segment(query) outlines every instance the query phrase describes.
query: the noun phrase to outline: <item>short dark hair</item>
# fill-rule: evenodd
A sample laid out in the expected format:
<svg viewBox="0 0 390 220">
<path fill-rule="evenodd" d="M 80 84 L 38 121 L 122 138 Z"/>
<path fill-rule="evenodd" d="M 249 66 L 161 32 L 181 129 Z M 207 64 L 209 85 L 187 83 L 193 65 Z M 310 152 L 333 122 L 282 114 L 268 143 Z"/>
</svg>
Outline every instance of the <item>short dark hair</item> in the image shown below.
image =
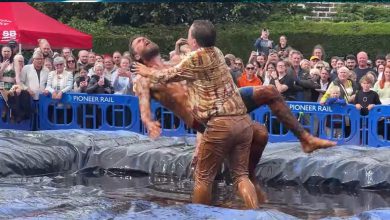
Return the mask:
<svg viewBox="0 0 390 220">
<path fill-rule="evenodd" d="M 351 59 L 356 61 L 356 56 L 352 54 L 350 54 L 346 56 L 346 60 Z"/>
<path fill-rule="evenodd" d="M 129 45 L 129 50 L 130 56 L 132 60 L 135 60 L 135 52 L 132 47 L 132 42 L 137 38 L 142 37 L 142 35 L 136 35 L 132 37 L 129 39 L 129 43 L 128 47 Z"/>
<path fill-rule="evenodd" d="M 377 55 L 375 60 L 386 60 L 386 57 L 384 55 L 380 54 L 378 55 Z"/>
<path fill-rule="evenodd" d="M 216 38 L 216 31 L 214 25 L 208 20 L 195 20 L 192 25 L 192 29 L 191 33 L 190 33 L 200 47 L 210 47 L 215 46 Z"/>
</svg>

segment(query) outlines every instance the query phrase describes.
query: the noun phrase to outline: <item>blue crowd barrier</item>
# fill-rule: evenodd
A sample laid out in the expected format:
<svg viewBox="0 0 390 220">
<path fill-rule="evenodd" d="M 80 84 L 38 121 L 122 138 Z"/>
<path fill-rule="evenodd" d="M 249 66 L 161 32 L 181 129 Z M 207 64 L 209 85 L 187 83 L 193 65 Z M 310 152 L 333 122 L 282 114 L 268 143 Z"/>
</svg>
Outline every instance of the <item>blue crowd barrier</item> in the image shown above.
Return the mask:
<svg viewBox="0 0 390 220">
<path fill-rule="evenodd" d="M 41 130 L 66 129 L 86 129 L 113 130 L 124 129 L 140 133 L 140 117 L 138 107 L 138 98 L 133 96 L 111 95 L 68 93 L 70 94 L 64 94 L 61 100 L 55 100 L 48 96 L 41 95 L 39 102 L 39 124 Z"/>
<path fill-rule="evenodd" d="M 354 144 L 358 145 L 361 143 L 360 126 L 360 112 L 352 105 L 341 106 L 339 105 L 320 105 L 319 103 L 307 102 L 287 102 L 292 112 L 307 131 L 316 136 L 321 138 L 333 140 L 338 142 L 338 144 Z M 292 132 L 286 129 L 283 124 L 280 124 L 267 106 L 262 106 L 250 114 L 254 120 L 266 125 L 269 132 L 269 142 L 284 142 L 297 141 L 297 139 Z M 336 135 L 338 128 L 341 132 L 340 136 Z"/>
<path fill-rule="evenodd" d="M 48 96 L 41 95 L 39 102 L 33 102 L 35 115 L 30 119 L 17 123 L 13 123 L 8 114 L 4 100 L 0 100 L 4 104 L 0 105 L 0 112 L 7 112 L 0 120 L 0 127 L 4 129 L 31 130 L 84 129 L 113 130 L 128 130 L 139 133 L 148 134 L 143 126 L 140 118 L 138 98 L 133 96 L 93 94 L 69 93 L 63 95 L 62 100 L 55 100 Z M 305 129 L 315 136 L 336 141 L 340 144 L 367 145 L 377 147 L 390 146 L 390 106 L 381 105 L 373 107 L 368 116 L 362 117 L 353 104 L 344 106 L 336 105 L 325 106 L 318 103 L 306 102 L 287 102 L 292 112 Z M 152 101 L 151 108 L 153 118 L 161 123 L 162 136 L 182 136 L 195 135 L 194 131 L 188 128 L 185 123 L 156 101 Z M 297 141 L 296 137 L 280 123 L 267 106 L 263 106 L 250 113 L 252 119 L 266 126 L 269 132 L 269 142 L 284 142 Z"/>
<path fill-rule="evenodd" d="M 379 106 L 374 106 L 374 108 L 369 111 L 368 120 L 368 133 L 367 137 L 368 141 L 367 145 L 375 147 L 390 146 L 390 106 L 382 105 L 377 105 Z"/>
<path fill-rule="evenodd" d="M 1 115 L 0 120 L 0 128 L 5 129 L 25 130 L 33 130 L 34 112 L 31 112 L 31 114 L 30 119 L 19 121 L 21 122 L 16 122 L 12 116 L 12 112 L 11 112 L 10 108 L 8 108 L 6 103 L 2 96 L 0 94 L 0 103 L 1 101 L 0 107 L 0 111 Z M 32 109 L 36 109 L 36 106 L 34 102 L 32 102 Z"/>
</svg>

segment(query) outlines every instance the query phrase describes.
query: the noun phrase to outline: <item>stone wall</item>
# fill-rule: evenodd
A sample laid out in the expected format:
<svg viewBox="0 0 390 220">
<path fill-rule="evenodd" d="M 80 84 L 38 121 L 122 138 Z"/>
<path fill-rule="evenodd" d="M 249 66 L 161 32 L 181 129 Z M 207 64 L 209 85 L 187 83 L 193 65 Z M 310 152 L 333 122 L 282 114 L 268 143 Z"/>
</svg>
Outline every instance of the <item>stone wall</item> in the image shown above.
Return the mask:
<svg viewBox="0 0 390 220">
<path fill-rule="evenodd" d="M 303 3 L 298 5 L 304 8 L 308 7 L 312 7 L 313 8 L 312 13 L 312 15 L 308 16 L 304 16 L 304 19 L 307 20 L 315 20 L 319 21 L 324 20 L 331 20 L 332 18 L 336 13 L 336 6 L 340 4 L 345 4 L 343 3 L 321 2 L 306 2 L 308 3 Z"/>
</svg>

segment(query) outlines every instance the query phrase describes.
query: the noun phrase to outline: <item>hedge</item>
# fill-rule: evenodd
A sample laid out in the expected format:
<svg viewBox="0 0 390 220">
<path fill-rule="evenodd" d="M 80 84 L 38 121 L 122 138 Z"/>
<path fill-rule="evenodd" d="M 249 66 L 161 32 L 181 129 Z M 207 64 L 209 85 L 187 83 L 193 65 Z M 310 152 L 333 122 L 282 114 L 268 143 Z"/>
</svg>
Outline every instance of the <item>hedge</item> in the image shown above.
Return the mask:
<svg viewBox="0 0 390 220">
<path fill-rule="evenodd" d="M 387 42 L 390 37 L 390 23 L 366 23 L 362 22 L 344 23 L 320 22 L 303 22 L 293 23 L 273 22 L 254 25 L 244 24 L 217 25 L 217 46 L 225 53 L 232 53 L 246 60 L 251 50 L 253 50 L 253 44 L 255 40 L 259 35 L 259 30 L 263 27 L 267 27 L 271 32 L 270 38 L 277 42 L 280 35 L 285 34 L 288 38 L 289 45 L 301 51 L 305 57 L 309 57 L 315 44 L 320 44 L 324 47 L 328 58 L 335 55 L 340 56 L 344 56 L 351 53 L 354 54 L 362 50 L 367 51 L 371 59 L 375 59 L 375 55 L 380 54 L 387 54 L 390 50 L 390 43 Z M 176 26 L 174 27 L 151 27 L 139 29 L 122 27 L 115 27 L 115 33 L 107 34 L 103 37 L 98 34 L 94 34 L 94 50 L 99 53 L 108 53 L 115 50 L 124 51 L 128 50 L 128 39 L 135 34 L 142 34 L 147 36 L 160 45 L 162 53 L 166 55 L 174 48 L 174 44 L 179 37 L 187 37 L 188 26 Z M 123 35 L 118 34 L 121 29 L 125 30 Z"/>
</svg>

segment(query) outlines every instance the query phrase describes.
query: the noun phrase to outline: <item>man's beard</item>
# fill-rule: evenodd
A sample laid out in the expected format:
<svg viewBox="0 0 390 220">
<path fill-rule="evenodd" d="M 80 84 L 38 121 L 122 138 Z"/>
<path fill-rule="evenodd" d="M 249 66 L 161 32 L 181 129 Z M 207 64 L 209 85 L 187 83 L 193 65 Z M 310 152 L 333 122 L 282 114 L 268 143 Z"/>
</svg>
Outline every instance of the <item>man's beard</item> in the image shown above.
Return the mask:
<svg viewBox="0 0 390 220">
<path fill-rule="evenodd" d="M 147 62 L 151 60 L 160 54 L 159 48 L 158 45 L 154 44 L 150 47 L 142 51 L 141 55 L 140 53 L 141 61 L 145 62 L 145 61 Z"/>
</svg>

